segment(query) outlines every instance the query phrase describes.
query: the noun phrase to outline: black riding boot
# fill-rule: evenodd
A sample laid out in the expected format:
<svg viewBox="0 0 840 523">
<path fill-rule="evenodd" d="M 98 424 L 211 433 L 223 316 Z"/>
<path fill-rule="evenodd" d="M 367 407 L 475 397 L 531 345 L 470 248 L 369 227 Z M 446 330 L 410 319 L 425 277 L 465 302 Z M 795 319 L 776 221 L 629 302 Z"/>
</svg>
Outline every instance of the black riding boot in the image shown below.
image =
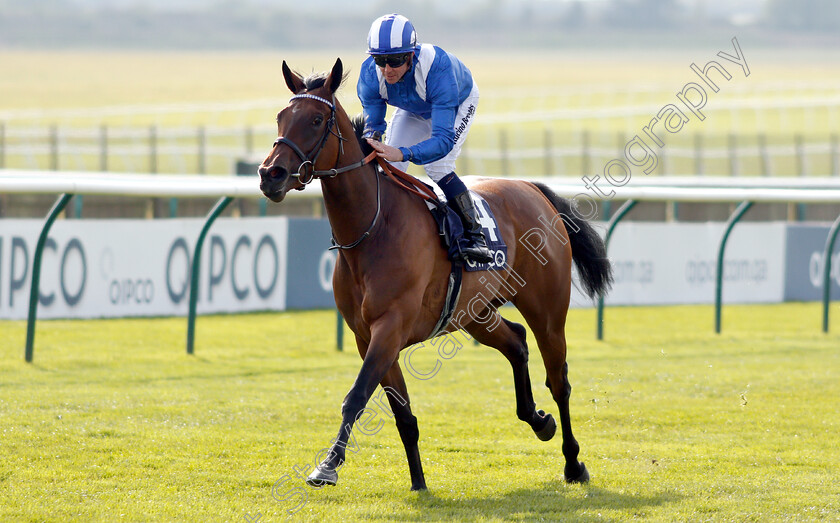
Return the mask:
<svg viewBox="0 0 840 523">
<path fill-rule="evenodd" d="M 462 249 L 463 254 L 470 260 L 476 263 L 486 263 L 493 260 L 493 256 L 488 247 L 482 231 L 482 227 L 478 220 L 473 202 L 468 191 L 464 191 L 452 198 L 451 202 L 452 206 L 463 222 L 465 231 L 465 235 L 468 245 Z"/>
</svg>

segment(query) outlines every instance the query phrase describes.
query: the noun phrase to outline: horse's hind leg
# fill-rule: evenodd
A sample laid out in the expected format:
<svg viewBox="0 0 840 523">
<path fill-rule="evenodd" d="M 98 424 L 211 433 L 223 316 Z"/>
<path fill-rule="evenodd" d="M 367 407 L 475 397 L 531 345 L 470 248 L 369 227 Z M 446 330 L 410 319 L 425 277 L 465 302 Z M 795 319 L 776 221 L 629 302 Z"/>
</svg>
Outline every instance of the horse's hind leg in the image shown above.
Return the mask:
<svg viewBox="0 0 840 523">
<path fill-rule="evenodd" d="M 570 416 L 569 401 L 571 393 L 571 387 L 568 377 L 568 363 L 564 361 L 562 375 L 562 385 L 558 387 L 553 386 L 553 380 L 547 376 L 546 385 L 550 390 L 560 410 L 561 428 L 563 439 L 562 449 L 566 462 L 564 469 L 564 476 L 567 482 L 574 483 L 583 483 L 589 481 L 589 474 L 583 462 L 577 460 L 580 448 L 572 432 Z M 556 388 L 560 389 L 559 394 L 554 392 Z"/>
<path fill-rule="evenodd" d="M 526 342 L 526 329 L 521 325 L 507 320 L 498 315 L 501 321 L 493 320 L 483 324 L 473 323 L 467 327 L 468 332 L 482 344 L 498 349 L 507 358 L 512 367 L 515 389 L 517 417 L 529 424 L 539 438 L 544 441 L 550 440 L 556 432 L 556 423 L 552 415 L 536 410 L 528 367 L 528 350 Z M 492 329 L 488 331 L 487 325 L 493 325 Z"/>
<path fill-rule="evenodd" d="M 546 384 L 559 408 L 562 438 L 562 451 L 565 459 L 564 476 L 568 483 L 581 483 L 589 481 L 589 474 L 584 464 L 578 461 L 580 447 L 573 434 L 571 424 L 569 403 L 571 388 L 568 378 L 568 365 L 566 361 L 565 319 L 568 306 L 559 305 L 553 308 L 544 301 L 541 306 L 529 307 L 526 299 L 522 299 L 516 304 L 534 333 L 545 365 L 547 375 Z M 553 311 L 549 309 L 560 307 Z"/>
<path fill-rule="evenodd" d="M 375 401 L 380 408 L 385 408 L 380 401 L 382 394 L 386 395 L 394 417 L 397 428 L 405 449 L 411 478 L 411 490 L 427 490 L 418 447 L 419 431 L 416 417 L 412 414 L 406 384 L 398 362 L 395 362 L 381 382 L 384 391 L 377 396 Z"/>
</svg>

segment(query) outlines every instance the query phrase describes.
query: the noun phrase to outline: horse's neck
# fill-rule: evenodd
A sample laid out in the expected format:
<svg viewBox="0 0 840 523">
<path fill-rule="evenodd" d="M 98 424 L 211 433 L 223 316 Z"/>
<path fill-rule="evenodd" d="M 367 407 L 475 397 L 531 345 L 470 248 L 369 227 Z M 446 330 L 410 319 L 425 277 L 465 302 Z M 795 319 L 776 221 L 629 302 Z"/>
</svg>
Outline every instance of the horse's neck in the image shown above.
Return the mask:
<svg viewBox="0 0 840 523">
<path fill-rule="evenodd" d="M 378 206 L 384 203 L 381 192 L 385 187 L 377 188 L 377 184 L 383 185 L 381 180 L 377 183 L 377 175 L 373 163 L 361 167 L 338 175 L 332 178 L 324 178 L 321 182 L 325 206 L 335 241 L 340 244 L 346 245 L 356 241 L 370 228 L 376 214 Z M 344 154 L 339 157 L 338 168 L 360 161 L 363 156 L 349 120 L 341 119 L 341 134 L 350 138 L 344 145 Z"/>
<path fill-rule="evenodd" d="M 335 242 L 341 245 L 351 245 L 358 241 L 367 233 L 372 233 L 373 227 L 381 224 L 373 223 L 379 213 L 381 218 L 382 194 L 377 195 L 376 176 L 371 167 L 366 166 L 360 169 L 341 174 L 331 179 L 322 180 L 322 193 L 324 198 L 325 206 Z"/>
</svg>

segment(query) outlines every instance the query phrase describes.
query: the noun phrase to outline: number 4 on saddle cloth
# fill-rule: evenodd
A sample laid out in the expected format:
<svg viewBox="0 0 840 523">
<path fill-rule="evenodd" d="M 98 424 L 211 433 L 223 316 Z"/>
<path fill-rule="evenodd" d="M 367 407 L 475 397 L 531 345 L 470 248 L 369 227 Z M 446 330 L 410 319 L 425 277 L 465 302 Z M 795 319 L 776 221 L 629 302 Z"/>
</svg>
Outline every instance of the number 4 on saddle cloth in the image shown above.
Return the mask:
<svg viewBox="0 0 840 523">
<path fill-rule="evenodd" d="M 467 244 L 463 223 L 453 208 L 449 207 L 432 186 L 398 169 L 377 156 L 380 172 L 406 190 L 415 194 L 423 199 L 436 222 L 443 247 L 447 250 L 448 258 L 453 264 L 453 273 L 458 272 L 459 279 L 462 265 L 468 272 L 486 270 L 504 270 L 507 264 L 507 247 L 501 236 L 494 216 L 487 202 L 475 192 L 469 190 L 488 248 L 493 256 L 493 260 L 486 263 L 478 263 L 467 259 L 462 250 Z"/>
<path fill-rule="evenodd" d="M 506 267 L 507 253 L 507 247 L 502 238 L 489 205 L 481 196 L 471 190 L 470 195 L 472 199 L 489 249 L 493 256 L 493 261 L 486 263 L 479 263 L 466 259 L 462 253 L 462 249 L 466 244 L 465 232 L 462 221 L 455 211 L 442 201 L 434 202 L 426 199 L 427 206 L 438 225 L 438 230 L 442 243 L 448 254 L 448 258 L 454 263 L 463 264 L 466 271 L 494 270 L 502 270 Z"/>
</svg>

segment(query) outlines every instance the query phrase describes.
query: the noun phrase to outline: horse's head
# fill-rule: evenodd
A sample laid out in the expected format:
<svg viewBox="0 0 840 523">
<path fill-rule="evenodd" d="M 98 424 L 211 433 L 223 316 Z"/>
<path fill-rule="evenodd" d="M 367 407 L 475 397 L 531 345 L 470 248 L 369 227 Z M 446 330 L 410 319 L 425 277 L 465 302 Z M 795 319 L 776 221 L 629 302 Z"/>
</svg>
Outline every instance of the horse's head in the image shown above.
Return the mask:
<svg viewBox="0 0 840 523">
<path fill-rule="evenodd" d="M 343 79 L 341 59 L 337 59 L 329 75 L 304 79 L 289 68 L 285 61 L 282 65 L 283 75 L 289 89 L 295 94 L 288 106 L 277 114 L 278 137 L 269 154 L 259 167 L 260 188 L 264 195 L 276 203 L 282 201 L 289 190 L 302 189 L 313 179 L 313 172 L 334 166 L 338 156 L 339 140 L 328 140 L 334 131 L 336 110 L 334 96 Z"/>
</svg>

